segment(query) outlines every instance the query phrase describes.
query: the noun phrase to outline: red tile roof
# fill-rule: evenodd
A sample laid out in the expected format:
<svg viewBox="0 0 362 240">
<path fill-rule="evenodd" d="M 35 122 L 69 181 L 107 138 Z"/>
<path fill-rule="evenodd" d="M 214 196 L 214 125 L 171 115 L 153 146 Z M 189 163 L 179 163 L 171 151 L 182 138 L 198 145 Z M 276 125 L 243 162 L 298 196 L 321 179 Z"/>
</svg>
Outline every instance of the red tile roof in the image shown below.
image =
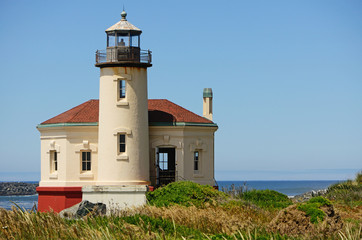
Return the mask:
<svg viewBox="0 0 362 240">
<path fill-rule="evenodd" d="M 213 122 L 190 111 L 168 100 L 164 99 L 148 99 L 149 117 L 149 122 L 178 122 L 201 123 L 213 123 Z M 46 121 L 40 124 L 70 123 L 89 123 L 98 122 L 99 112 L 99 100 L 95 100 L 93 99 L 79 105 Z"/>
<path fill-rule="evenodd" d="M 40 123 L 43 124 L 66 123 L 75 123 L 94 122 L 98 122 L 99 112 L 99 100 L 92 99 L 77 106 L 48 120 L 44 122 Z"/>
<path fill-rule="evenodd" d="M 149 122 L 180 122 L 201 123 L 213 123 L 213 122 L 190 111 L 166 99 L 148 99 Z"/>
</svg>

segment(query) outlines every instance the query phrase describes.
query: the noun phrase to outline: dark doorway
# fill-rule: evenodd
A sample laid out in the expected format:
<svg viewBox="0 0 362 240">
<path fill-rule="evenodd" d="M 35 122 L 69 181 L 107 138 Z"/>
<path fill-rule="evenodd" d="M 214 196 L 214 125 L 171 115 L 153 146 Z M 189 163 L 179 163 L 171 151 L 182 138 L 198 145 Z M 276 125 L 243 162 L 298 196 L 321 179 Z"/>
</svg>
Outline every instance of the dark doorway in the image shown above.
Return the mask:
<svg viewBox="0 0 362 240">
<path fill-rule="evenodd" d="M 157 171 L 156 178 L 156 185 L 159 186 L 165 185 L 167 184 L 175 181 L 175 148 L 159 148 L 157 154 L 156 173 Z"/>
</svg>

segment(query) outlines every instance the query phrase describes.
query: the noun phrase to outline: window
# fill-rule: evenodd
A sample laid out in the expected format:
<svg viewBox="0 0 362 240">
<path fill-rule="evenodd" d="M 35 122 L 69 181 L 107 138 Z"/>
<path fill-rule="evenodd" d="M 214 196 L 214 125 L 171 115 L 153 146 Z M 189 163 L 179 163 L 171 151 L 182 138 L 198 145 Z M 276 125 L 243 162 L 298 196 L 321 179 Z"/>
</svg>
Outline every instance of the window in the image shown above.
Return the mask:
<svg viewBox="0 0 362 240">
<path fill-rule="evenodd" d="M 51 168 L 51 172 L 56 172 L 58 169 L 57 154 L 57 152 L 55 151 L 50 151 L 50 160 Z"/>
<path fill-rule="evenodd" d="M 168 154 L 166 151 L 165 153 L 161 152 L 160 154 L 159 152 L 159 168 L 162 170 L 168 170 Z"/>
<path fill-rule="evenodd" d="M 81 152 L 82 154 L 82 171 L 91 171 L 91 152 L 89 151 L 85 151 Z"/>
<path fill-rule="evenodd" d="M 125 98 L 126 92 L 125 80 L 120 80 L 119 83 L 119 98 Z"/>
<path fill-rule="evenodd" d="M 198 171 L 199 169 L 199 151 L 195 151 L 194 154 L 194 171 Z"/>
<path fill-rule="evenodd" d="M 119 137 L 119 152 L 122 153 L 126 152 L 126 143 L 125 134 L 120 134 Z"/>
</svg>

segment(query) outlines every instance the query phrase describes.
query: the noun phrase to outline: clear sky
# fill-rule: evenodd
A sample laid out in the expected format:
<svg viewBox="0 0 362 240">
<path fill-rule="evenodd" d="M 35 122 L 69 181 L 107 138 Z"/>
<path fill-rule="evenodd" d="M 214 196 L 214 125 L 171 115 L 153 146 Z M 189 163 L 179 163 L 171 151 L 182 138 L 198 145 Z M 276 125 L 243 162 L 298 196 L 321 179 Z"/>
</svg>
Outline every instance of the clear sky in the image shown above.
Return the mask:
<svg viewBox="0 0 362 240">
<path fill-rule="evenodd" d="M 215 137 L 216 180 L 285 180 L 308 179 L 344 179 L 353 177 L 362 167 L 362 2 L 358 0 L 291 1 L 287 0 L 227 1 L 88 1 L 0 0 L 0 104 L 1 109 L 0 140 L 0 180 L 38 180 L 40 169 L 40 140 L 36 125 L 90 99 L 98 99 L 99 89 L 99 69 L 94 66 L 96 49 L 105 49 L 106 41 L 105 29 L 119 21 L 123 5 L 128 13 L 127 20 L 143 30 L 140 47 L 153 50 L 153 67 L 149 69 L 149 98 L 166 98 L 198 114 L 202 115 L 202 89 L 210 86 L 214 93 L 214 121 L 220 126 Z"/>
</svg>

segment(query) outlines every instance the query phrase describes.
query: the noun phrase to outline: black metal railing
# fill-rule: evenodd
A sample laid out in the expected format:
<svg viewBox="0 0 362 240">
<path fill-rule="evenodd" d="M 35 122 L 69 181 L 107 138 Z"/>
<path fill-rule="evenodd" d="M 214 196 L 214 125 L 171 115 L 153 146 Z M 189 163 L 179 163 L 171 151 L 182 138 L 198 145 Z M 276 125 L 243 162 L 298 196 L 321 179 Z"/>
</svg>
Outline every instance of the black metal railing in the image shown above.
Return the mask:
<svg viewBox="0 0 362 240">
<path fill-rule="evenodd" d="M 96 64 L 102 63 L 133 62 L 138 62 L 151 64 L 152 60 L 152 52 L 149 50 L 141 50 L 140 48 L 134 47 L 110 47 L 105 50 L 97 50 L 96 53 Z"/>
</svg>

